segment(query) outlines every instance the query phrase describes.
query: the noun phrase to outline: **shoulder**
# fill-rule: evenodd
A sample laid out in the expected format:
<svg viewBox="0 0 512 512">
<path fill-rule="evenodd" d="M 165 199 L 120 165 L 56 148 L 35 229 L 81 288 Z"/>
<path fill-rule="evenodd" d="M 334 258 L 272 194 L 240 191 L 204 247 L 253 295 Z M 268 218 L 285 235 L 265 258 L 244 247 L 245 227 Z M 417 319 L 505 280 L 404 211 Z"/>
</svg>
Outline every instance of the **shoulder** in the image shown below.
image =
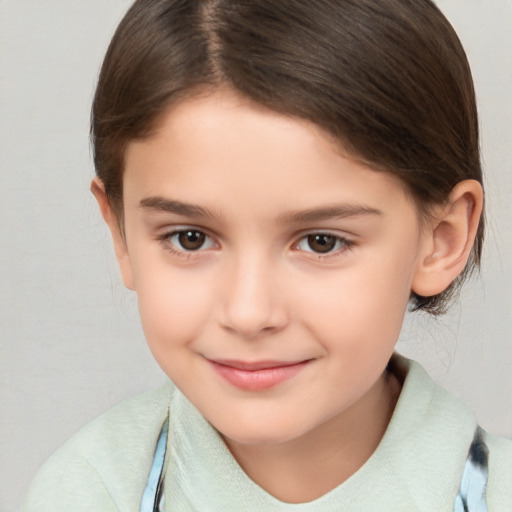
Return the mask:
<svg viewBox="0 0 512 512">
<path fill-rule="evenodd" d="M 169 383 L 156 390 L 137 395 L 126 400 L 88 424 L 51 456 L 41 469 L 32 484 L 20 512 L 39 512 L 61 510 L 107 512 L 121 510 L 126 511 L 137 510 L 150 467 L 157 437 L 167 413 L 173 386 Z"/>
<path fill-rule="evenodd" d="M 512 440 L 508 439 L 488 433 L 484 433 L 483 439 L 489 450 L 489 457 L 488 459 L 489 471 L 487 495 L 489 510 L 512 510 Z"/>
<path fill-rule="evenodd" d="M 429 469 L 428 473 L 441 475 L 445 482 L 440 481 L 435 484 L 438 489 L 450 482 L 448 495 L 458 490 L 463 468 L 473 441 L 477 424 L 475 417 L 463 402 L 435 383 L 418 363 L 395 355 L 391 362 L 391 370 L 405 382 L 392 422 L 396 421 L 394 432 L 396 434 L 393 445 L 394 449 L 405 446 L 400 462 L 407 470 L 403 477 L 405 481 L 410 474 L 417 478 L 417 474 L 406 461 L 413 453 L 421 468 Z M 489 510 L 512 510 L 512 440 L 484 432 L 483 439 L 488 449 L 488 466 L 489 472 L 487 490 Z M 425 484 L 426 493 L 432 489 Z M 418 483 L 414 482 L 410 484 L 418 487 Z M 443 472 L 439 472 L 439 467 L 443 467 Z"/>
</svg>

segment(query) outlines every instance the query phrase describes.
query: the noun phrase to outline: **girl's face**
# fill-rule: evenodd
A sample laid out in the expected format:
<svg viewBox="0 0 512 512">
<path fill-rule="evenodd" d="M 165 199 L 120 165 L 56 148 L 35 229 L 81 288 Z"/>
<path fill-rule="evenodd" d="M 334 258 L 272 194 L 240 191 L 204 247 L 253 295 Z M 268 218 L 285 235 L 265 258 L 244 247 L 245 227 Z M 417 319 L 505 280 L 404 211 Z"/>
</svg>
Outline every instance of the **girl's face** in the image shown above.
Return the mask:
<svg viewBox="0 0 512 512">
<path fill-rule="evenodd" d="M 198 409 L 227 439 L 242 443 L 277 443 L 295 439 L 338 420 L 377 388 L 397 340 L 415 276 L 426 245 L 415 208 L 398 180 L 388 174 L 375 172 L 342 155 L 322 132 L 309 123 L 272 113 L 228 92 L 188 100 L 172 108 L 165 116 L 157 132 L 148 139 L 131 143 L 127 149 L 124 182 L 124 222 L 126 247 L 118 241 L 118 253 L 125 283 L 137 291 L 142 322 L 150 348 L 161 367 Z"/>
</svg>

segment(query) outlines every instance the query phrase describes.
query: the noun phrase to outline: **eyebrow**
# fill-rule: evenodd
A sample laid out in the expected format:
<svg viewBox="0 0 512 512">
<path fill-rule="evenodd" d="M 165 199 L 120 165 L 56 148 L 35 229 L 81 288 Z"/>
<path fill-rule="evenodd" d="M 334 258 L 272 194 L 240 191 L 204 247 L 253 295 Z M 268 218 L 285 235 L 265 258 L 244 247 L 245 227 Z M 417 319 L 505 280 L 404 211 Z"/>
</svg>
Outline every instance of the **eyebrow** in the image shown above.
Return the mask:
<svg viewBox="0 0 512 512">
<path fill-rule="evenodd" d="M 206 208 L 196 205 L 179 201 L 156 196 L 150 197 L 141 200 L 139 204 L 140 207 L 146 210 L 163 213 L 169 213 L 187 217 L 206 218 L 217 218 L 221 216 Z"/>
<path fill-rule="evenodd" d="M 363 205 L 342 204 L 344 205 L 335 205 L 298 211 L 285 213 L 279 217 L 279 221 L 288 223 L 315 222 L 333 219 L 340 219 L 364 215 L 382 215 L 383 211 Z"/>
</svg>

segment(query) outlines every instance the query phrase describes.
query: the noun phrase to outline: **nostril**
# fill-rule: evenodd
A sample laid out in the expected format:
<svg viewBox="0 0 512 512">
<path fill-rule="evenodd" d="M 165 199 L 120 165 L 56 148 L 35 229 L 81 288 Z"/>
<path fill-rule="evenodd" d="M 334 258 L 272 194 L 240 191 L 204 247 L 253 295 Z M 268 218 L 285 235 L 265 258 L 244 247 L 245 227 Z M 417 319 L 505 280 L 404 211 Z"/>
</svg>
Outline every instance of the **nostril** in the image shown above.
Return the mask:
<svg viewBox="0 0 512 512">
<path fill-rule="evenodd" d="M 267 304 L 266 307 L 255 305 L 237 303 L 225 309 L 222 316 L 221 324 L 223 328 L 244 338 L 251 339 L 258 337 L 262 335 L 267 335 L 280 330 L 287 324 L 287 315 L 284 307 L 272 304 Z"/>
</svg>

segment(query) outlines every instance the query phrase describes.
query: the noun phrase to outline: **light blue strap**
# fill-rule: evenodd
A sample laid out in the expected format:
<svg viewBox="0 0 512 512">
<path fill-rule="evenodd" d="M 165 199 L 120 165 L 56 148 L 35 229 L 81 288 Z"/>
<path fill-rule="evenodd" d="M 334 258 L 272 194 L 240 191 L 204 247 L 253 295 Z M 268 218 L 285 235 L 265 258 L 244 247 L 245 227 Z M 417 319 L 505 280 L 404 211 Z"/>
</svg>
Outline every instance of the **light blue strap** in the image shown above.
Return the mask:
<svg viewBox="0 0 512 512">
<path fill-rule="evenodd" d="M 140 512 L 153 512 L 163 510 L 165 499 L 161 492 L 162 481 L 167 443 L 169 420 L 167 416 L 160 433 L 156 446 L 152 466 L 150 470 L 148 481 L 141 500 Z"/>
<path fill-rule="evenodd" d="M 456 498 L 454 512 L 488 512 L 486 497 L 486 490 L 488 478 L 488 448 L 482 438 L 482 431 L 478 427 L 466 461 L 459 492 Z"/>
</svg>

